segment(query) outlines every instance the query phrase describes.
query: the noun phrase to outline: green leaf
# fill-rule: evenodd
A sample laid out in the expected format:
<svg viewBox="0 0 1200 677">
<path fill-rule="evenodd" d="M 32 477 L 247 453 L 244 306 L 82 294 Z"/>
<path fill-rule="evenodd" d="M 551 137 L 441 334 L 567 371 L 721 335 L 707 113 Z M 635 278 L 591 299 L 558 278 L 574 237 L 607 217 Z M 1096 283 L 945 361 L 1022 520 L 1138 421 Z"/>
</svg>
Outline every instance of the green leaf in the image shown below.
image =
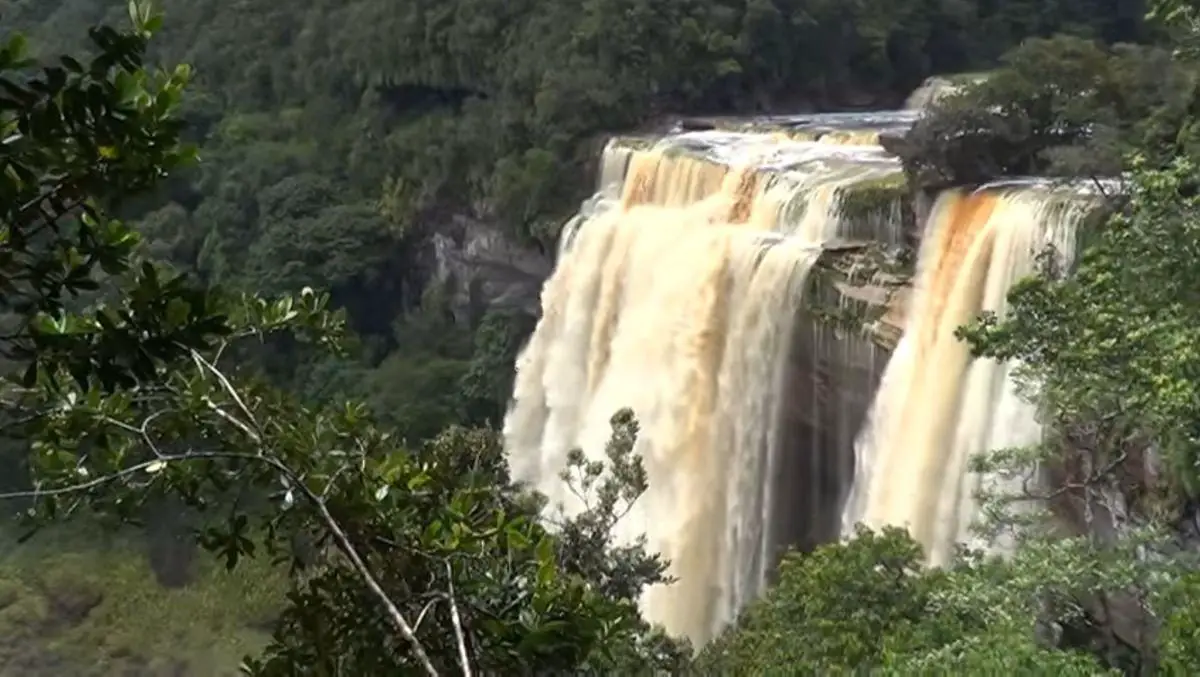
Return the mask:
<svg viewBox="0 0 1200 677">
<path fill-rule="evenodd" d="M 154 15 L 147 18 L 142 27 L 145 32 L 150 33 L 155 33 L 159 31 L 163 24 L 163 17 L 160 13 L 159 15 Z"/>
<path fill-rule="evenodd" d="M 191 308 L 189 304 L 181 298 L 175 297 L 168 302 L 166 310 L 166 321 L 169 328 L 175 329 L 183 327 L 187 324 L 191 314 Z"/>
</svg>

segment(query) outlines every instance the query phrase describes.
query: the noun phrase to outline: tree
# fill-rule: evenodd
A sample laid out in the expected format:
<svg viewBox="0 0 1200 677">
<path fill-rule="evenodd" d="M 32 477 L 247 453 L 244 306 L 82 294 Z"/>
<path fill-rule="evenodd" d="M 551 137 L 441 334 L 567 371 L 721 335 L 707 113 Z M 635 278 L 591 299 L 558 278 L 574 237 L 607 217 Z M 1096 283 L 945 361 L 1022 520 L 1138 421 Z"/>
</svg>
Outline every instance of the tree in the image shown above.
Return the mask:
<svg viewBox="0 0 1200 677">
<path fill-rule="evenodd" d="M 181 127 L 175 115 L 188 70 L 147 74 L 141 60 L 161 17 L 137 2 L 130 4 L 132 31 L 92 30 L 97 53 L 87 66 L 70 56 L 37 74 L 14 37 L 0 53 L 0 127 L 3 131 L 1 288 L 15 328 L 8 340 L 17 376 L 5 392 L 8 409 L 25 412 L 33 488 L 4 495 L 33 501 L 27 515 L 36 523 L 90 511 L 129 521 L 146 502 L 170 496 L 206 516 L 195 536 L 233 568 L 246 557 L 271 556 L 299 572 L 271 644 L 262 657 L 245 662 L 249 674 L 527 674 L 553 672 L 642 672 L 680 665 L 687 650 L 652 631 L 636 612 L 641 586 L 662 580 L 664 564 L 635 547 L 613 550 L 608 532 L 617 513 L 644 488 L 644 473 L 630 453 L 637 426 L 626 412 L 615 417 L 609 467 L 575 459 L 583 484 L 597 496 L 596 508 L 551 530 L 539 518 L 543 502 L 510 481 L 496 433 L 452 427 L 423 448 L 404 448 L 356 403 L 314 409 L 257 378 L 235 360 L 240 345 L 282 334 L 336 354 L 342 345 L 344 319 L 327 311 L 328 298 L 311 290 L 272 301 L 208 289 L 140 258 L 136 233 L 109 215 L 136 192 L 149 189 L 192 156 L 178 141 Z M 92 293 L 73 302 L 73 292 Z"/>
<path fill-rule="evenodd" d="M 781 564 L 779 583 L 746 611 L 735 626 L 702 651 L 697 661 L 701 674 L 758 674 L 772 670 L 808 673 L 911 675 L 945 671 L 966 674 L 1098 675 L 1106 672 L 1096 659 L 1081 652 L 1059 650 L 1037 640 L 1037 610 L 1033 598 L 1022 594 L 1017 572 L 1029 570 L 978 557 L 967 558 L 947 570 L 925 570 L 919 545 L 900 529 L 888 528 L 876 533 L 861 527 L 849 542 L 825 545 L 808 555 L 791 555 Z"/>
<path fill-rule="evenodd" d="M 1196 372 L 1195 247 L 1197 235 L 1194 161 L 1180 156 L 1165 167 L 1153 167 L 1136 158 L 1126 192 L 1128 204 L 1096 231 L 1070 275 L 1050 273 L 1023 281 L 1011 292 L 1009 313 L 1003 318 L 989 316 L 959 332 L 981 356 L 1019 361 L 1022 378 L 1039 405 L 1049 433 L 1041 448 L 998 452 L 979 462 L 979 470 L 1029 472 L 1036 464 L 1049 469 L 1050 487 L 1027 495 L 990 497 L 999 514 L 1014 500 L 1039 499 L 1056 518 L 1078 528 L 1084 535 L 1060 547 L 1076 553 L 1072 569 L 1096 571 L 1095 600 L 1074 596 L 1080 613 L 1109 618 L 1099 623 L 1121 644 L 1130 644 L 1145 666 L 1156 664 L 1154 628 L 1169 616 L 1165 647 L 1179 647 L 1168 638 L 1196 620 L 1170 591 L 1194 559 L 1178 551 L 1178 529 L 1191 511 L 1198 477 L 1196 402 L 1200 386 Z M 1137 609 L 1121 628 L 1113 625 L 1111 614 L 1096 610 L 1097 599 Z M 1040 529 L 1026 534 L 1024 547 L 1047 547 L 1053 536 Z M 1136 579 L 1127 575 L 1133 568 L 1142 570 Z M 1152 554 L 1134 554 L 1135 545 Z"/>
<path fill-rule="evenodd" d="M 1186 593 L 1194 583 L 1194 557 L 1187 554 L 1185 525 L 1200 487 L 1200 421 L 1197 417 L 1200 385 L 1197 339 L 1196 244 L 1198 240 L 1196 161 L 1186 146 L 1142 140 L 1141 151 L 1131 156 L 1118 209 L 1092 232 L 1086 233 L 1076 265 L 1067 269 L 1049 263 L 1062 260 L 1060 252 L 1048 257 L 1044 273 L 1021 282 L 1011 292 L 1005 317 L 987 316 L 958 332 L 979 356 L 1017 361 L 1021 366 L 1019 377 L 1037 404 L 1049 434 L 1039 449 L 1004 450 L 979 460 L 978 469 L 1022 473 L 1038 466 L 1049 470 L 1050 486 L 1031 495 L 1046 504 L 1048 515 L 1075 526 L 1083 536 L 1058 543 L 1043 529 L 1024 530 L 1026 562 L 1044 587 L 1059 580 L 1058 602 L 1074 606 L 1074 617 L 1094 625 L 1088 641 L 1099 642 L 1108 661 L 1144 674 L 1153 668 L 1185 673 L 1198 668 L 1189 646 L 1199 619 Z M 1054 568 L 1089 572 L 1092 589 L 1065 594 Z M 1196 28 L 1185 23 L 1178 58 L 1185 67 L 1194 68 L 1187 50 Z M 988 497 L 998 516 L 1014 501 L 1030 495 Z M 1186 117 L 1176 125 L 1176 140 L 1190 133 L 1195 121 Z M 1056 549 L 1062 558 L 1051 568 L 1045 556 Z"/>
<path fill-rule="evenodd" d="M 26 58 L 24 38 L 16 35 L 0 48 L 0 71 L 5 89 L 0 104 L 0 132 L 3 136 L 3 172 L 0 176 L 0 202 L 3 206 L 3 259 L 0 263 L 0 289 L 11 326 L 6 336 L 5 357 L 28 368 L 24 377 L 27 386 L 36 381 L 41 366 L 90 341 L 89 362 L 72 363 L 73 375 L 83 383 L 95 375 L 109 387 L 149 368 L 149 361 L 170 354 L 179 342 L 188 347 L 205 345 L 192 331 L 219 331 L 222 325 L 205 312 L 204 299 L 191 297 L 171 281 L 161 280 L 152 266 L 137 268 L 134 256 L 139 237 L 121 222 L 109 217 L 124 198 L 142 191 L 190 158 L 194 150 L 177 145 L 179 123 L 169 117 L 189 74 L 186 68 L 150 76 L 140 70 L 147 36 L 154 20 L 131 9 L 138 31 L 124 34 L 104 27 L 93 30 L 90 36 L 101 51 L 87 66 L 69 56 L 26 81 L 20 76 L 34 64 Z M 96 315 L 93 327 L 67 326 L 66 298 L 100 290 L 100 276 L 132 276 L 129 301 L 153 319 L 164 319 L 165 307 L 175 300 L 173 322 L 150 325 L 158 332 L 140 343 L 141 351 L 120 343 L 144 328 L 113 324 L 135 318 Z"/>
<path fill-rule="evenodd" d="M 1128 153 L 1138 150 L 1160 162 L 1176 153 L 1196 149 L 1196 136 L 1192 126 L 1200 79 L 1194 63 L 1172 59 L 1171 50 L 1158 45 L 1120 45 L 1109 47 L 1090 39 L 1063 35 L 1028 41 L 1005 54 L 999 67 L 982 79 L 935 103 L 897 148 L 910 172 L 920 183 L 936 187 L 978 184 L 1009 176 L 1093 177 L 1120 173 Z"/>
</svg>

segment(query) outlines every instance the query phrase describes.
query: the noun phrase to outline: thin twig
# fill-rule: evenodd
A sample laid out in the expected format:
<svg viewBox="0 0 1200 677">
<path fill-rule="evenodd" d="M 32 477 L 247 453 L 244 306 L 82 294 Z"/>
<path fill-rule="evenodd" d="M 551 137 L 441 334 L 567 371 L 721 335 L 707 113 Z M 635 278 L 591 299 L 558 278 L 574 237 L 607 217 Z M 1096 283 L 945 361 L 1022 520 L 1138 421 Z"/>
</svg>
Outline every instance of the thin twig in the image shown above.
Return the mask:
<svg viewBox="0 0 1200 677">
<path fill-rule="evenodd" d="M 236 390 L 225 375 L 196 351 L 195 349 L 190 350 L 192 358 L 197 364 L 214 375 L 218 380 L 225 391 L 234 401 L 252 426 L 257 429 L 259 428 L 253 415 Z M 254 439 L 258 440 L 258 436 L 254 434 Z"/>
<path fill-rule="evenodd" d="M 37 488 L 26 491 L 16 491 L 0 493 L 0 500 L 37 499 L 54 497 L 85 492 L 106 485 L 142 472 L 152 473 L 154 468 L 172 460 L 186 460 L 181 458 L 175 459 L 165 457 L 139 463 L 124 469 L 86 481 L 58 488 Z M 208 452 L 193 452 L 188 458 L 213 458 Z"/>
<path fill-rule="evenodd" d="M 426 603 L 418 615 L 413 625 L 414 631 L 418 630 L 426 615 L 439 600 L 439 598 L 435 598 Z"/>
<path fill-rule="evenodd" d="M 202 399 L 208 408 L 220 417 L 235 426 L 250 438 L 255 444 L 261 444 L 261 439 L 259 435 L 246 424 L 224 410 L 207 396 Z"/>
<path fill-rule="evenodd" d="M 463 677 L 472 677 L 472 672 L 469 660 L 469 655 L 462 626 L 461 619 L 454 591 L 453 578 L 453 568 L 450 562 L 446 562 L 448 593 L 448 598 L 450 605 L 452 623 L 455 633 Z"/>
<path fill-rule="evenodd" d="M 399 609 L 383 589 L 377 580 L 368 568 L 342 528 L 329 511 L 325 503 L 303 484 L 298 482 L 296 486 L 316 507 L 341 548 L 370 590 L 384 606 L 391 620 L 411 646 L 413 651 L 429 676 L 435 677 L 439 675 L 417 637 L 413 629 L 404 618 Z M 274 460 L 262 457 L 270 462 Z"/>
</svg>

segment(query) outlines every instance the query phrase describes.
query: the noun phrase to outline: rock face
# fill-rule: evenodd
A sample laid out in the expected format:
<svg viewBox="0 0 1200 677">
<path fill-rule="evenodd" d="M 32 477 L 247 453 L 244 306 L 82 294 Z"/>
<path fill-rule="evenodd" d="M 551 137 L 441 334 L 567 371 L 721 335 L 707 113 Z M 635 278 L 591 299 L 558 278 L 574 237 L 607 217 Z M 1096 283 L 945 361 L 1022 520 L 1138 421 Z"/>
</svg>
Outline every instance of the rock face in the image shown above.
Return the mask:
<svg viewBox="0 0 1200 677">
<path fill-rule="evenodd" d="M 810 275 L 803 313 L 797 318 L 785 378 L 787 388 L 780 426 L 781 446 L 773 470 L 774 519 L 770 539 L 777 549 L 776 558 L 789 546 L 806 551 L 839 538 L 842 529 L 840 509 L 848 494 L 855 475 L 855 440 L 865 423 L 885 367 L 900 335 L 907 289 L 904 275 L 887 271 L 897 266 L 893 249 L 875 242 L 830 242 Z"/>
<path fill-rule="evenodd" d="M 425 241 L 419 259 L 428 276 L 428 285 L 436 285 L 448 292 L 451 310 L 460 324 L 471 324 L 490 308 L 502 308 L 534 316 L 538 315 L 541 286 L 553 268 L 552 257 L 514 241 L 495 226 L 456 214 L 437 227 Z"/>
<path fill-rule="evenodd" d="M 795 328 L 792 350 L 787 366 L 787 394 L 783 398 L 782 442 L 775 474 L 775 514 L 782 517 L 772 525 L 779 532 L 772 535 L 772 540 L 780 549 L 792 545 L 806 551 L 839 538 L 841 529 L 840 510 L 829 509 L 844 504 L 855 474 L 854 442 L 865 421 L 891 350 L 860 331 L 843 330 L 835 325 L 812 317 L 800 317 Z"/>
<path fill-rule="evenodd" d="M 936 103 L 940 100 L 957 93 L 962 90 L 964 86 L 978 82 L 986 79 L 988 73 L 966 73 L 951 77 L 941 76 L 930 76 L 909 97 L 906 102 L 906 109 L 921 109 L 926 108 Z"/>
<path fill-rule="evenodd" d="M 884 246 L 873 242 L 834 242 L 826 245 L 811 284 L 808 307 L 814 318 L 846 333 L 863 335 L 885 351 L 893 350 L 902 335 L 908 301 L 911 295 L 909 262 L 911 258 L 906 250 Z"/>
</svg>

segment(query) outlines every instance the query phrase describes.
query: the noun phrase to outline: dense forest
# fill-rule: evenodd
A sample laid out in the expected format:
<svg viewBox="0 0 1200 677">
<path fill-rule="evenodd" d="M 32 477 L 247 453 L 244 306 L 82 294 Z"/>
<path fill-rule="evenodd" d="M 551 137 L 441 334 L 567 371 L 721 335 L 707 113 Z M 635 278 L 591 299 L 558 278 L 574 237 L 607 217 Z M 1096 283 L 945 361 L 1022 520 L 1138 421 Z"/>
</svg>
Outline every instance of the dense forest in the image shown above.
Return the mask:
<svg viewBox="0 0 1200 677">
<path fill-rule="evenodd" d="M 287 7 L 257 0 L 165 2 L 161 18 L 144 5 L 90 0 L 12 0 L 1 5 L 0 98 L 3 316 L 6 418 L 15 430 L 0 477 L 32 524 L 72 515 L 74 528 L 0 552 L 0 674 L 223 675 L 233 654 L 251 653 L 250 674 L 752 674 L 830 672 L 1013 674 L 1187 674 L 1200 668 L 1195 573 L 1171 542 L 1197 488 L 1196 240 L 1197 22 L 1186 3 L 1165 3 L 1151 22 L 1142 2 L 1118 0 L 1014 1 L 641 0 L 328 2 L 309 0 Z M 494 428 L 504 411 L 515 352 L 530 329 L 560 224 L 590 190 L 593 158 L 609 133 L 659 126 L 681 114 L 896 108 L 927 75 L 986 70 L 990 78 L 939 104 L 897 147 L 915 183 L 930 187 L 1025 174 L 1131 176 L 1072 277 L 1045 276 L 1016 288 L 1012 317 L 963 329 L 979 354 L 1022 358 L 1054 413 L 1058 444 L 1088 449 L 1097 468 L 1153 446 L 1170 468 L 1136 508 L 1146 517 L 1114 544 L 1049 539 L 1036 528 L 1012 563 L 969 557 L 945 571 L 922 571 L 918 548 L 900 531 L 869 534 L 784 561 L 778 587 L 700 654 L 648 627 L 636 611 L 637 594 L 665 571 L 654 555 L 610 543 L 611 522 L 644 486 L 644 471 L 629 453 L 637 422 L 616 415 L 607 473 L 581 462 L 573 470 L 595 508 L 551 531 L 538 518 L 538 501 L 510 482 Z M 151 547 L 141 563 L 142 535 L 92 528 L 113 521 L 146 521 Z M 1118 630 L 1110 600 L 1138 609 Z M 101 569 L 130 581 L 127 589 L 106 589 Z M 157 593 L 188 582 L 184 598 Z"/>
<path fill-rule="evenodd" d="M 550 3 L 473 0 L 278 4 L 263 0 L 164 2 L 166 20 L 149 53 L 152 62 L 190 64 L 195 74 L 180 112 L 203 159 L 197 170 L 174 176 L 158 198 L 132 207 L 155 255 L 220 285 L 273 293 L 309 286 L 330 291 L 363 343 L 356 360 L 302 362 L 287 354 L 263 358 L 290 389 L 323 398 L 352 393 L 413 441 L 430 437 L 451 422 L 478 424 L 500 419 L 508 392 L 511 357 L 532 324 L 523 309 L 534 308 L 558 228 L 590 191 L 595 159 L 606 136 L 681 114 L 894 108 L 928 75 L 985 69 L 1023 38 L 1064 32 L 1109 41 L 1137 41 L 1144 32 L 1141 2 L 1100 0 L 1061 2 L 819 2 L 812 0 L 593 0 Z M 84 44 L 90 25 L 123 20 L 124 3 L 99 0 L 9 1 L 3 13 L 5 28 L 26 31 L 34 48 L 53 54 Z M 453 242 L 466 251 L 482 229 L 496 229 L 524 251 L 524 265 L 471 282 L 468 272 L 439 258 L 435 243 Z M 525 296 L 522 303 L 496 303 L 499 285 Z M 526 285 L 496 283 L 516 276 L 533 280 Z"/>
</svg>

